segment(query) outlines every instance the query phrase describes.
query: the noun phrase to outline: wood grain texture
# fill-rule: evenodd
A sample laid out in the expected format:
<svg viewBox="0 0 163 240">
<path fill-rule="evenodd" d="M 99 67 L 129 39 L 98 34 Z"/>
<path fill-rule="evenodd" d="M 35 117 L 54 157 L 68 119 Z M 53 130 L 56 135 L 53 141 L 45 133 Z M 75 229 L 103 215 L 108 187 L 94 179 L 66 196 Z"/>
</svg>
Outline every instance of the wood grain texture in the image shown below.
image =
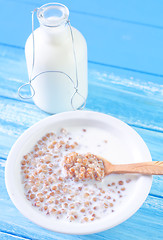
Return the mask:
<svg viewBox="0 0 163 240">
<path fill-rule="evenodd" d="M 20 240 L 29 240 L 29 238 L 20 237 L 16 235 L 10 234 L 12 233 L 0 232 L 0 239 L 3 240 L 17 240 L 15 239 Z"/>
<path fill-rule="evenodd" d="M 127 164 L 112 164 L 106 159 L 102 158 L 104 162 L 105 170 L 105 175 L 108 175 L 114 173 L 119 174 L 132 173 L 136 173 L 144 175 L 163 175 L 163 162 L 161 161 L 143 162 Z"/>
</svg>

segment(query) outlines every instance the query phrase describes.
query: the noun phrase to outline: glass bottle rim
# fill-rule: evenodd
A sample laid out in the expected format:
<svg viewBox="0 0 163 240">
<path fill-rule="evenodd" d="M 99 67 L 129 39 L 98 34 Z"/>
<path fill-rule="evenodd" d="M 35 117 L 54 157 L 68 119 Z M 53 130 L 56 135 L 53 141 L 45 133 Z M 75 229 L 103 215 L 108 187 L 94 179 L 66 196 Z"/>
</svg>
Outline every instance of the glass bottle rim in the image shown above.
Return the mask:
<svg viewBox="0 0 163 240">
<path fill-rule="evenodd" d="M 67 7 L 65 5 L 58 3 L 48 3 L 41 6 L 41 7 L 37 9 L 37 17 L 41 25 L 43 25 L 47 27 L 57 27 L 67 22 L 68 20 L 69 15 L 69 11 Z"/>
</svg>

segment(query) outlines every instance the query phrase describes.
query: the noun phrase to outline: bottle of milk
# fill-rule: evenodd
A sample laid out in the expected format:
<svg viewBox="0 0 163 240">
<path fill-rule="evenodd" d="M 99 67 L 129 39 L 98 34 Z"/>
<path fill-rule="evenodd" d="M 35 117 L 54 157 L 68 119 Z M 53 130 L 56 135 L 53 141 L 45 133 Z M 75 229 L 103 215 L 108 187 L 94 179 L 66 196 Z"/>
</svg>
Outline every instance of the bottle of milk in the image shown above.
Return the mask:
<svg viewBox="0 0 163 240">
<path fill-rule="evenodd" d="M 69 11 L 67 7 L 61 4 L 55 3 L 49 3 L 51 4 L 46 4 L 37 9 L 37 17 L 41 26 L 32 32 L 27 41 L 25 47 L 25 52 L 28 72 L 32 89 L 34 89 L 34 94 L 33 99 L 36 105 L 41 109 L 52 114 L 81 108 L 86 100 L 88 91 L 87 68 L 87 47 L 85 39 L 79 31 L 70 25 L 68 18 L 69 16 Z"/>
</svg>

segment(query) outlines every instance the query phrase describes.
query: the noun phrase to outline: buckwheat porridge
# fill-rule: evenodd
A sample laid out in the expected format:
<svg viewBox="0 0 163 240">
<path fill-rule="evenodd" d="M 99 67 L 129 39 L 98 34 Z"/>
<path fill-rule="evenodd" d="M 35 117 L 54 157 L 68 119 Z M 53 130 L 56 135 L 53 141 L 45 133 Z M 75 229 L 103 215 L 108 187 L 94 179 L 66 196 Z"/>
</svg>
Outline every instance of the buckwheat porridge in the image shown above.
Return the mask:
<svg viewBox="0 0 163 240">
<path fill-rule="evenodd" d="M 110 139 L 103 135 L 92 136 L 92 132 L 85 128 L 81 128 L 76 131 L 62 128 L 57 132 L 50 132 L 43 136 L 36 144 L 30 152 L 23 156 L 21 163 L 21 176 L 26 198 L 30 201 L 33 207 L 44 214 L 59 219 L 71 222 L 79 222 L 81 223 L 94 221 L 103 217 L 117 210 L 126 199 L 128 194 L 132 189 L 136 180 L 136 176 L 115 174 L 104 177 L 104 168 L 102 160 L 98 158 L 92 153 L 94 148 L 100 156 L 108 148 Z"/>
</svg>

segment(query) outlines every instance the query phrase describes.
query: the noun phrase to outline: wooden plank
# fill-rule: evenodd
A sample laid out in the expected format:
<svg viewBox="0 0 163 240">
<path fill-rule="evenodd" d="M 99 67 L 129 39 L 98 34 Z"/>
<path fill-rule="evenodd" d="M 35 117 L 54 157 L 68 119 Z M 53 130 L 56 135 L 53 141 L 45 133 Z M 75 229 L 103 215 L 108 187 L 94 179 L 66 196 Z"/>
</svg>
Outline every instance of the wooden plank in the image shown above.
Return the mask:
<svg viewBox="0 0 163 240">
<path fill-rule="evenodd" d="M 20 102 L 14 101 L 10 99 L 3 99 L 3 103 L 0 102 L 0 107 L 2 110 L 0 124 L 0 132 L 1 130 L 0 139 L 0 156 L 6 158 L 7 155 L 11 147 L 16 139 L 29 127 L 40 120 L 48 116 L 49 115 L 43 112 L 34 105 L 23 102 Z M 134 127 L 133 127 L 141 136 L 147 144 L 151 152 L 152 156 L 154 160 L 162 160 L 163 149 L 162 147 L 163 139 L 162 132 L 152 131 L 147 130 L 142 128 Z M 89 109 L 88 107 L 88 110 L 93 110 L 101 112 L 99 108 Z M 127 122 L 127 115 L 122 117 L 124 121 Z M 114 115 L 120 119 L 122 118 L 119 118 L 121 117 Z"/>
<path fill-rule="evenodd" d="M 26 238 L 15 235 L 13 235 L 9 233 L 4 232 L 0 232 L 0 239 L 3 240 L 17 240 L 15 239 L 20 240 L 27 240 L 30 238 Z"/>
<path fill-rule="evenodd" d="M 162 75 L 163 71 L 159 66 L 162 58 L 163 48 L 161 41 L 163 37 L 163 32 L 159 29 L 150 29 L 144 26 L 130 25 L 124 22 L 115 22 L 108 19 L 104 19 L 96 17 L 79 15 L 74 13 L 75 14 L 71 14 L 72 25 L 73 25 L 82 32 L 85 37 L 87 41 L 88 47 L 88 59 L 91 61 L 117 66 L 122 68 L 135 69 L 143 72 L 147 72 Z"/>
<path fill-rule="evenodd" d="M 119 21 L 127 21 L 128 23 L 143 24 L 150 27 L 163 27 L 163 23 L 162 12 L 163 4 L 161 0 L 154 1 L 152 0 L 146 0 L 142 1 L 132 0 L 133 1 L 127 0 L 122 0 L 124 1 L 118 0 L 115 1 L 111 0 L 102 0 L 99 2 L 98 0 L 90 1 L 82 0 L 84 1 L 68 0 L 62 0 L 61 3 L 66 5 L 70 10 L 70 12 L 75 12 L 87 14 L 92 15 L 98 15 L 99 17 L 108 18 Z M 49 3 L 49 0 L 35 0 L 33 1 L 29 0 L 23 0 L 23 1 L 24 2 L 29 4 L 33 4 L 38 7 L 39 7 L 44 4 Z M 22 1 L 22 0 L 17 0 L 15 1 L 22 2 Z"/>
<path fill-rule="evenodd" d="M 89 93 L 87 103 L 87 109 L 98 111 L 113 115 L 130 124 L 136 126 L 163 132 L 163 91 L 162 78 L 154 76 L 123 70 L 95 64 L 89 63 L 89 70 L 88 74 L 89 84 Z M 31 119 L 33 115 L 38 119 L 36 115 L 47 116 L 34 105 L 32 101 L 21 101 L 17 93 L 18 88 L 25 82 L 28 80 L 24 56 L 24 50 L 15 48 L 0 46 L 0 95 L 2 96 L 1 101 L 1 109 L 3 109 L 2 119 L 8 118 L 11 110 L 13 116 L 13 109 L 17 110 L 20 114 L 23 114 L 22 109 L 19 110 L 18 107 L 22 108 L 22 104 L 29 103 L 32 105 L 27 104 L 27 111 L 33 111 Z M 12 103 L 11 109 L 9 111 L 8 98 L 10 98 L 17 101 Z M 29 87 L 24 89 L 25 94 L 29 93 Z M 38 113 L 34 113 L 35 109 Z M 99 91 L 96 91 L 97 87 Z M 28 122 L 28 116 L 26 116 Z"/>
<path fill-rule="evenodd" d="M 163 33 L 161 29 L 157 28 L 150 28 L 143 25 L 129 24 L 126 22 L 115 21 L 107 18 L 103 18 L 96 16 L 81 14 L 74 12 L 72 12 L 70 17 L 72 25 L 81 31 L 87 40 L 88 48 L 88 57 L 90 61 L 102 63 L 112 66 L 117 66 L 121 68 L 126 68 L 159 75 L 163 76 L 163 71 L 160 62 L 163 62 L 163 48 L 162 43 Z M 1 23 L 5 18 L 5 25 L 1 24 L 0 29 L 1 33 L 0 42 L 3 43 L 24 47 L 25 42 L 31 31 L 31 15 L 30 13 L 34 6 L 23 2 L 10 2 L 10 8 L 8 8 L 8 2 L 3 2 L 2 11 L 0 17 Z M 6 11 L 11 17 L 14 11 L 14 17 L 11 24 L 10 18 L 6 18 Z M 20 31 L 19 37 L 14 33 Z"/>
<path fill-rule="evenodd" d="M 1 141 L 0 142 L 1 148 L 0 152 L 2 157 L 6 157 L 10 147 L 11 147 L 14 142 L 18 136 L 22 133 L 29 127 L 40 120 L 49 115 L 43 112 L 34 105 L 23 102 L 19 102 L 11 99 L 6 99 L 2 98 L 3 102 L 1 100 L 0 104 L 0 108 L 2 109 L 1 115 L 0 126 L 1 133 L 0 137 Z M 152 157 L 156 160 L 161 160 L 161 153 L 163 153 L 162 142 L 163 144 L 162 132 L 156 131 L 143 130 L 143 128 L 135 128 L 145 141 L 147 144 L 152 154 Z M 126 112 L 123 116 L 123 120 L 128 123 L 127 109 L 126 108 Z M 108 113 L 109 112 L 102 111 L 95 106 L 92 110 Z M 122 118 L 117 114 L 113 115 L 117 117 L 120 119 Z"/>
<path fill-rule="evenodd" d="M 128 72 L 130 71 L 123 71 L 112 68 L 101 66 L 90 65 L 89 72 L 89 95 L 87 105 L 89 107 L 93 106 L 94 110 L 110 114 L 117 117 L 126 122 L 132 125 L 151 129 L 161 131 L 163 130 L 163 99 L 162 101 L 163 90 L 162 79 L 144 75 L 143 74 Z M 94 90 L 98 88 L 98 91 Z"/>
<path fill-rule="evenodd" d="M 29 127 L 33 125 L 33 124 L 49 115 L 47 114 L 42 112 L 34 105 L 29 104 L 25 103 L 16 102 L 12 100 L 7 100 L 7 107 L 5 103 L 4 102 L 4 106 L 3 113 L 1 113 L 0 128 L 1 132 L 0 137 L 0 156 L 4 158 L 6 158 L 9 152 L 9 150 L 18 137 Z M 163 147 L 162 149 L 163 138 L 162 133 L 154 131 L 144 130 L 146 129 L 138 128 L 134 127 L 134 128 L 141 136 L 147 144 L 149 149 L 150 149 L 152 156 L 154 160 L 162 161 Z"/>
</svg>

